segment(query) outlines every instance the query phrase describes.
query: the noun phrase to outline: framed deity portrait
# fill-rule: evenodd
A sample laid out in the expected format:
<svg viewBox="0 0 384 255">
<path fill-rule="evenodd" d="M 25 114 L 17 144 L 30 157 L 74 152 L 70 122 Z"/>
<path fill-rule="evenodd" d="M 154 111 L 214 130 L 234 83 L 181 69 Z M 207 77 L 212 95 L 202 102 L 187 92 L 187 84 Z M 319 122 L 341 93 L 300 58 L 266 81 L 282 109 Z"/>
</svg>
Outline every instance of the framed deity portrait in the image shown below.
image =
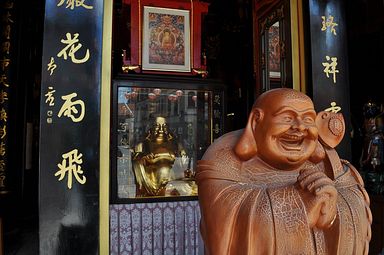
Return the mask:
<svg viewBox="0 0 384 255">
<path fill-rule="evenodd" d="M 190 11 L 177 9 L 144 6 L 143 11 L 143 22 L 142 31 L 143 35 L 142 50 L 142 69 L 145 70 L 164 71 L 179 72 L 191 72 L 191 55 L 190 24 Z"/>
</svg>

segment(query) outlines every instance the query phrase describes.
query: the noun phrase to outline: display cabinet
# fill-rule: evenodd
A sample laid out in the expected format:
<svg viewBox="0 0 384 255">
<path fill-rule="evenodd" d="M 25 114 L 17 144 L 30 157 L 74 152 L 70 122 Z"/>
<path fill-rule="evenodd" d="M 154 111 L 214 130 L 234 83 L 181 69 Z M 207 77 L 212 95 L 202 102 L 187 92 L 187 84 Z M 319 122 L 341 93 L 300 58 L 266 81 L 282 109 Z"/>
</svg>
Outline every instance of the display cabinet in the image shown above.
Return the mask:
<svg viewBox="0 0 384 255">
<path fill-rule="evenodd" d="M 184 77 L 141 75 L 134 74 L 116 77 L 113 81 L 112 130 L 111 184 L 112 188 L 111 200 L 116 203 L 180 200 L 196 199 L 198 194 L 197 185 L 195 181 L 196 163 L 202 156 L 207 148 L 213 141 L 224 133 L 223 119 L 224 113 L 224 89 L 221 83 L 213 80 L 194 77 Z"/>
</svg>

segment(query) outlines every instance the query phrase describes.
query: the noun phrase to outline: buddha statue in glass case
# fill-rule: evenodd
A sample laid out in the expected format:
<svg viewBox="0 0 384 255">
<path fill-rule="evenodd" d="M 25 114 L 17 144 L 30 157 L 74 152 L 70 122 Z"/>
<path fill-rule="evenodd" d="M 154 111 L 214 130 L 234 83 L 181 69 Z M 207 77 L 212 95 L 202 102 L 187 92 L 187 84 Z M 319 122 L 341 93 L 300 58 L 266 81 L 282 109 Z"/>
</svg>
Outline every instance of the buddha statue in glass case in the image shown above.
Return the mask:
<svg viewBox="0 0 384 255">
<path fill-rule="evenodd" d="M 156 117 L 152 127 L 146 133 L 145 139 L 136 145 L 133 152 L 133 165 L 137 186 L 137 197 L 160 196 L 197 195 L 197 186 L 189 168 L 190 160 L 182 144 L 170 130 L 165 117 Z M 182 178 L 176 173 L 183 172 Z"/>
</svg>

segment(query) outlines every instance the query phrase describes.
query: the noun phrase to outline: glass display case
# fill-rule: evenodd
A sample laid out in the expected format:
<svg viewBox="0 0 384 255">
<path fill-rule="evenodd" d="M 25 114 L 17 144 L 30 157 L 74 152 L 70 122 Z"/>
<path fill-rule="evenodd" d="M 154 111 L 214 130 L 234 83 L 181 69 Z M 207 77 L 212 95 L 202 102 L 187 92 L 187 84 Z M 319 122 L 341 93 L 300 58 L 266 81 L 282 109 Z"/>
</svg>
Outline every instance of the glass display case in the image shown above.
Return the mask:
<svg viewBox="0 0 384 255">
<path fill-rule="evenodd" d="M 195 180 L 196 164 L 212 141 L 223 134 L 224 91 L 220 82 L 207 79 L 184 77 L 172 77 L 140 75 L 126 75 L 113 80 L 112 139 L 112 193 L 112 201 L 117 202 L 141 202 L 145 200 L 185 200 L 197 198 L 198 190 Z"/>
</svg>

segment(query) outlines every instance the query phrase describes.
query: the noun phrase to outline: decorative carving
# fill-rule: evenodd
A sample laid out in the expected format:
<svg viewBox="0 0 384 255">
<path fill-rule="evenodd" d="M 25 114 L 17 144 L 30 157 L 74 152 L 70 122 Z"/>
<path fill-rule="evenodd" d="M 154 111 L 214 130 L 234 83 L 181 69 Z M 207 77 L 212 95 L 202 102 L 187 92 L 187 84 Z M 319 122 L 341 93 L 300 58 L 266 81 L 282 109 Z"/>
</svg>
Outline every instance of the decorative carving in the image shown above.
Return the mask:
<svg viewBox="0 0 384 255">
<path fill-rule="evenodd" d="M 125 73 L 129 73 L 131 71 L 137 72 L 137 73 L 142 71 L 139 65 L 131 65 L 131 63 L 129 59 L 128 61 L 126 54 L 126 50 L 121 50 L 123 51 L 122 56 L 122 67 L 121 67 L 123 72 Z"/>
<path fill-rule="evenodd" d="M 336 114 L 336 116 L 332 116 L 328 124 L 328 127 L 332 134 L 339 137 L 343 135 L 344 135 L 344 131 L 345 131 L 342 117 L 339 117 L 342 115 L 337 116 Z"/>
<path fill-rule="evenodd" d="M 202 78 L 206 78 L 208 75 L 208 71 L 206 70 L 204 69 L 206 68 L 198 69 L 193 68 L 192 71 L 192 73 L 196 75 L 200 75 Z"/>
<path fill-rule="evenodd" d="M 284 18 L 284 5 L 283 5 L 279 8 L 278 8 L 269 14 L 267 18 L 266 18 L 261 22 L 260 23 L 260 32 L 261 34 L 268 30 L 270 26 L 272 26 L 275 22 Z"/>
<path fill-rule="evenodd" d="M 316 119 L 316 124 L 319 130 L 319 136 L 321 141 L 329 147 L 334 148 L 340 143 L 344 135 L 345 131 L 345 127 L 344 120 L 342 114 L 325 111 L 321 111 L 318 115 Z"/>
</svg>

